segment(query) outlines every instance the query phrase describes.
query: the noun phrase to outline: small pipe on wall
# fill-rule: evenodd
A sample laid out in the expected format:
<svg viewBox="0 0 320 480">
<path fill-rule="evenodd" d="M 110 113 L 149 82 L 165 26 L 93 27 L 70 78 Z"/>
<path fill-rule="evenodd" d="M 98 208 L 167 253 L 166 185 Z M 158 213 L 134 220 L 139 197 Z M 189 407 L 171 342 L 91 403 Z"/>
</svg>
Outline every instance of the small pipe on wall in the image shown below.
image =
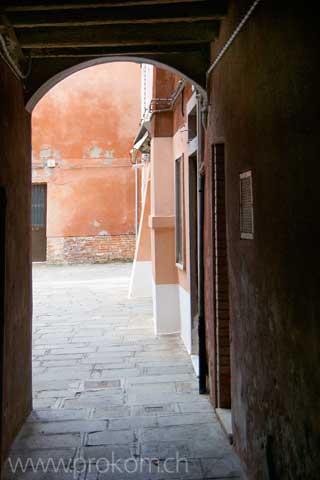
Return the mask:
<svg viewBox="0 0 320 480">
<path fill-rule="evenodd" d="M 139 168 L 143 167 L 143 163 L 137 163 L 137 150 L 133 149 L 130 152 L 130 161 L 135 171 L 135 233 L 136 237 L 138 236 L 139 226 Z"/>
<path fill-rule="evenodd" d="M 198 326 L 199 348 L 199 393 L 203 394 L 207 393 L 206 377 L 207 373 L 206 342 L 205 329 L 204 289 L 204 252 L 203 243 L 204 221 L 204 190 L 205 180 L 203 168 L 203 137 L 202 114 L 201 95 L 197 94 L 197 134 L 198 138 L 197 161 L 197 192 L 198 197 L 197 201 L 198 209 L 197 233 L 198 251 L 198 257 L 197 261 L 198 265 Z"/>
<path fill-rule="evenodd" d="M 136 237 L 138 237 L 139 223 L 139 170 L 136 164 L 134 168 L 135 172 L 135 233 Z"/>
<path fill-rule="evenodd" d="M 183 90 L 186 82 L 183 80 L 179 80 L 179 81 L 176 88 L 172 94 L 167 98 L 153 98 L 150 103 L 149 112 L 149 113 L 153 114 L 156 113 L 169 112 L 173 111 L 174 106 L 176 102 Z M 153 108 L 154 104 L 158 106 L 162 104 L 166 105 L 165 106 L 164 108 Z"/>
</svg>

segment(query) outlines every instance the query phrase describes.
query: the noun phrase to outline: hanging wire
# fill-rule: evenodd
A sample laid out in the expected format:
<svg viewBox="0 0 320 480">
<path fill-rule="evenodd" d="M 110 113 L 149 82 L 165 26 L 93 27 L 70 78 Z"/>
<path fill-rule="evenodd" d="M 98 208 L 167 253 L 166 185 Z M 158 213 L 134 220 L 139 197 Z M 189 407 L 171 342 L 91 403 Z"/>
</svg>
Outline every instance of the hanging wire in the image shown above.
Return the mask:
<svg viewBox="0 0 320 480">
<path fill-rule="evenodd" d="M 215 68 L 218 64 L 235 39 L 252 14 L 255 9 L 260 2 L 262 0 L 255 0 L 236 28 L 226 43 L 220 51 L 217 56 L 213 63 L 210 66 L 206 73 L 206 84 L 208 90 L 208 87 L 210 75 Z"/>
</svg>

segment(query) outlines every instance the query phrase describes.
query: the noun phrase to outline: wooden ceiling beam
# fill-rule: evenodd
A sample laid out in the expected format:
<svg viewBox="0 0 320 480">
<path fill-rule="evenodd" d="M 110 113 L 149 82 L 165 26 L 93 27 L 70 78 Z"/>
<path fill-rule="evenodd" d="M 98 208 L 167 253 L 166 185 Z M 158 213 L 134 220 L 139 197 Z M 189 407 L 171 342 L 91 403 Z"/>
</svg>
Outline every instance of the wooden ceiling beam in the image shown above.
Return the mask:
<svg viewBox="0 0 320 480">
<path fill-rule="evenodd" d="M 42 27 L 35 29 L 17 29 L 17 36 L 22 48 L 34 49 L 39 48 L 58 48 L 108 46 L 144 45 L 171 44 L 183 43 L 187 44 L 194 43 L 205 43 L 214 41 L 218 33 L 219 27 L 219 21 L 206 22 L 167 24 L 165 28 L 160 24 L 133 25 L 131 24 L 124 25 L 121 29 L 121 25 L 93 26 L 85 28 L 77 27 L 60 28 L 56 27 Z"/>
<path fill-rule="evenodd" d="M 26 0 L 2 0 L 0 9 L 1 9 L 7 12 L 24 12 L 35 11 L 58 10 L 66 10 L 89 9 L 104 7 L 107 8 L 121 7 L 144 6 L 152 5 L 156 7 L 166 4 L 168 5 L 181 4 L 186 4 L 187 8 L 190 4 L 201 3 L 205 0 L 94 0 L 91 2 L 88 0 L 61 0 L 63 1 L 55 0 L 42 1 Z"/>
<path fill-rule="evenodd" d="M 209 63 L 209 52 L 207 49 L 196 52 L 192 52 L 188 55 L 179 53 L 180 54 L 163 55 L 147 54 L 143 56 L 145 63 L 148 63 L 148 59 L 159 62 L 174 68 L 183 74 L 185 74 L 195 82 L 204 87 L 206 78 L 205 73 Z M 35 58 L 32 62 L 32 74 L 28 79 L 26 83 L 26 100 L 28 100 L 32 94 L 40 88 L 47 80 L 69 68 L 80 64 L 86 61 L 92 60 L 92 57 L 84 58 Z"/>
<path fill-rule="evenodd" d="M 192 22 L 216 20 L 221 18 L 226 14 L 227 8 L 227 1 L 221 0 L 214 2 L 206 0 L 206 1 L 190 4 L 187 8 L 184 4 L 169 5 L 165 4 L 157 6 L 137 6 L 125 8 L 118 7 L 112 8 L 100 8 L 88 10 L 81 9 L 69 11 L 57 10 L 45 12 L 36 11 L 27 13 L 23 12 L 13 12 L 9 13 L 10 22 L 16 28 L 26 28 L 60 26 L 66 27 L 73 26 L 78 26 L 120 24 L 142 24 Z"/>
<path fill-rule="evenodd" d="M 198 44 L 186 44 L 164 45 L 140 46 L 115 47 L 73 48 L 48 48 L 36 49 L 26 52 L 27 57 L 30 54 L 32 58 L 81 58 L 91 58 L 109 56 L 128 56 L 132 55 L 137 56 L 141 56 L 148 55 L 148 56 L 185 54 L 197 52 L 207 53 L 209 56 L 209 44 Z"/>
</svg>

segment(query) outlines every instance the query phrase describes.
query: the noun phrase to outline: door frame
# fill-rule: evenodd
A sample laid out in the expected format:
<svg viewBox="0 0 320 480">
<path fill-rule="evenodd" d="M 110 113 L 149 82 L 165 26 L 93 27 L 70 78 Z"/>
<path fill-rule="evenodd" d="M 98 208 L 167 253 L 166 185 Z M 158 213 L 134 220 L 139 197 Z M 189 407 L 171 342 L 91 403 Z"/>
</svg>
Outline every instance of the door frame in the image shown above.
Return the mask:
<svg viewBox="0 0 320 480">
<path fill-rule="evenodd" d="M 190 270 L 189 274 L 190 288 L 190 300 L 191 322 L 191 355 L 199 355 L 199 346 L 198 323 L 197 319 L 198 313 L 198 240 L 197 236 L 198 232 L 198 206 L 197 183 L 198 179 L 197 164 L 197 151 L 188 156 L 188 179 L 189 201 L 188 214 L 189 218 L 189 266 Z"/>
<path fill-rule="evenodd" d="M 225 172 L 225 142 L 217 142 L 212 145 L 213 181 L 212 197 L 213 214 L 213 298 L 215 341 L 215 377 L 216 399 L 216 408 L 231 409 L 231 364 L 230 319 L 229 283 L 227 232 L 227 210 Z"/>
<path fill-rule="evenodd" d="M 4 391 L 4 375 L 5 371 L 4 366 L 4 341 L 5 319 L 5 250 L 6 212 L 6 193 L 4 187 L 0 187 L 0 364 L 1 368 L 0 377 L 0 476 L 1 478 L 2 460 L 3 421 L 4 413 L 3 395 Z"/>
</svg>

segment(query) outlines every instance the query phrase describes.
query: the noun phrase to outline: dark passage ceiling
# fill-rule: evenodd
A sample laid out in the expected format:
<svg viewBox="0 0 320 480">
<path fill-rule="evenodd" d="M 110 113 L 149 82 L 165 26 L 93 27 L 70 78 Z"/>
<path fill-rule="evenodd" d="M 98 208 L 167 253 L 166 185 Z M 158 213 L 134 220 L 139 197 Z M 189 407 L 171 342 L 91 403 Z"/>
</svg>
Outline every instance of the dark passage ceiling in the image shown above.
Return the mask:
<svg viewBox="0 0 320 480">
<path fill-rule="evenodd" d="M 33 91 L 54 74 L 79 63 L 99 57 L 112 56 L 135 56 L 158 61 L 169 65 L 179 70 L 200 84 L 204 84 L 205 71 L 208 66 L 210 44 L 217 36 L 221 20 L 227 12 L 227 0 L 111 0 L 107 1 L 97 0 L 2 0 L 0 8 L 12 26 L 25 55 L 32 58 L 32 72 L 28 87 Z"/>
</svg>

